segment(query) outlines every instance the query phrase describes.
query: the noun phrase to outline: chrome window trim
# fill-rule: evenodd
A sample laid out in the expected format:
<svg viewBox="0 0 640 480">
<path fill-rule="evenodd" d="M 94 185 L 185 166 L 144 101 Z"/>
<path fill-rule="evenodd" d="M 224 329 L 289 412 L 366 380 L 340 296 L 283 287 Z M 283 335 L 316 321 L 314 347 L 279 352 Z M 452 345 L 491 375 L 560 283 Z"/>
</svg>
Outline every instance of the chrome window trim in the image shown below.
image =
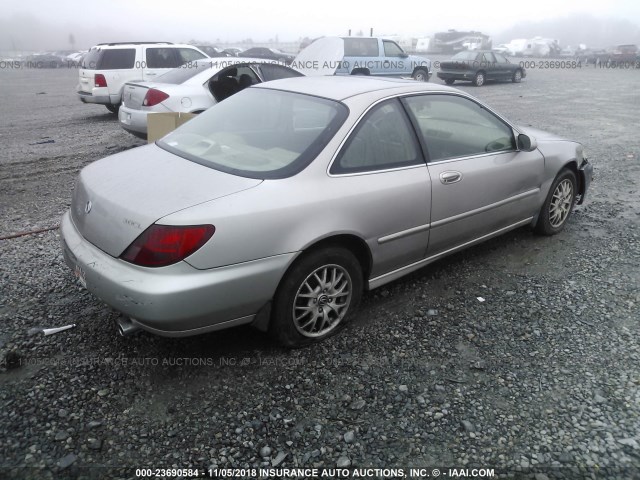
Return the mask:
<svg viewBox="0 0 640 480">
<path fill-rule="evenodd" d="M 348 177 L 364 175 L 370 175 L 405 170 L 420 168 L 425 168 L 426 170 L 427 164 L 414 164 L 416 165 L 411 165 L 400 167 L 367 171 L 361 172 L 357 172 L 334 174 L 327 174 L 331 177 L 335 178 L 344 177 Z"/>
<path fill-rule="evenodd" d="M 502 150 L 500 151 L 483 153 L 459 157 L 454 157 L 436 161 L 430 162 L 429 161 L 428 166 L 432 166 L 436 165 L 449 163 L 454 162 L 467 160 L 477 158 L 481 158 L 490 156 L 494 156 L 509 153 L 516 153 L 520 150 Z"/>
<path fill-rule="evenodd" d="M 341 152 L 345 144 L 361 121 L 368 112 L 380 103 L 391 99 L 415 96 L 430 95 L 439 95 L 456 96 L 464 98 L 477 104 L 488 111 L 508 126 L 514 131 L 514 137 L 517 146 L 517 134 L 521 132 L 515 126 L 484 103 L 462 92 L 453 91 L 453 92 L 430 91 L 424 92 L 417 91 L 415 92 L 404 92 L 392 94 L 377 100 L 366 108 L 357 118 L 344 137 L 333 154 L 326 170 L 327 176 L 334 178 L 346 176 L 365 175 L 375 173 L 380 173 L 401 170 L 423 166 L 422 164 L 412 165 L 382 170 L 374 170 L 362 172 L 342 173 L 332 174 L 330 171 L 336 159 Z M 440 160 L 435 162 L 427 161 L 426 165 L 434 165 L 440 163 L 449 162 L 504 153 L 511 153 L 521 151 L 516 148 L 516 150 L 510 150 L 491 152 L 463 157 L 455 157 L 450 159 Z M 416 138 L 420 146 L 421 144 L 420 139 Z M 411 135 L 417 135 L 413 131 Z"/>
</svg>

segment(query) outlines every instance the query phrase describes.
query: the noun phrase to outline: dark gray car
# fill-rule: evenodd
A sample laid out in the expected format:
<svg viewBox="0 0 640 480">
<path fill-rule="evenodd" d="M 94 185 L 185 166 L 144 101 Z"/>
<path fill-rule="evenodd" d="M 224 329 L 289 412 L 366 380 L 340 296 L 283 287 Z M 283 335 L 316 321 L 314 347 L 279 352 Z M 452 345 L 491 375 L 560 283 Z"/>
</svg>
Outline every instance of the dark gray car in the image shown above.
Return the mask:
<svg viewBox="0 0 640 480">
<path fill-rule="evenodd" d="M 452 85 L 456 80 L 461 81 L 469 81 L 478 86 L 484 85 L 486 81 L 510 81 L 518 84 L 522 79 L 526 77 L 526 71 L 518 64 L 511 63 L 503 54 L 490 51 L 463 51 L 453 56 L 449 61 L 441 62 L 440 66 L 440 70 L 437 74 L 438 78 L 444 80 L 447 85 Z"/>
</svg>

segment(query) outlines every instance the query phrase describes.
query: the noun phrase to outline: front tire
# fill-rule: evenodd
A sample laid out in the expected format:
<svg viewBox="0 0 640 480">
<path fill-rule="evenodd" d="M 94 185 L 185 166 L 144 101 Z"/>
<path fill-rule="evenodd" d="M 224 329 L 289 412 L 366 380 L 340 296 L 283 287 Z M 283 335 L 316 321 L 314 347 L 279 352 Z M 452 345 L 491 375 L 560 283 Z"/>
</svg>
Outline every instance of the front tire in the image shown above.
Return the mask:
<svg viewBox="0 0 640 480">
<path fill-rule="evenodd" d="M 446 85 L 453 85 L 455 81 L 455 79 L 445 79 L 444 81 Z"/>
<path fill-rule="evenodd" d="M 363 278 L 361 266 L 356 258 L 349 250 L 339 247 L 328 247 L 305 254 L 298 260 L 287 273 L 279 286 L 275 296 L 272 320 L 270 326 L 270 334 L 281 344 L 288 347 L 297 347 L 320 341 L 336 333 L 347 322 L 351 312 L 357 307 L 361 297 L 363 288 Z"/>
<path fill-rule="evenodd" d="M 429 72 L 423 68 L 419 68 L 414 71 L 414 72 L 412 76 L 414 80 L 419 81 L 428 82 L 429 78 Z"/>
<path fill-rule="evenodd" d="M 549 193 L 540 211 L 538 219 L 535 228 L 536 233 L 544 235 L 553 235 L 558 233 L 563 230 L 574 206 L 576 197 L 577 181 L 575 173 L 568 169 L 563 169 L 558 175 L 550 188 Z"/>
</svg>

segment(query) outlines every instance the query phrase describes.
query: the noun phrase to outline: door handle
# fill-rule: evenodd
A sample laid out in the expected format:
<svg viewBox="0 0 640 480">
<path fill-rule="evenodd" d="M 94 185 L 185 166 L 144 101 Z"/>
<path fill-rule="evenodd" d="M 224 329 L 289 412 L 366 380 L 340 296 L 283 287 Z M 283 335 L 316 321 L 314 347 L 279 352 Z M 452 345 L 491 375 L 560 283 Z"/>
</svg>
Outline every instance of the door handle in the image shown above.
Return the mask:
<svg viewBox="0 0 640 480">
<path fill-rule="evenodd" d="M 454 171 L 445 171 L 440 174 L 440 179 L 441 183 L 446 184 L 444 185 L 456 183 L 462 180 L 462 175 L 460 172 Z"/>
</svg>

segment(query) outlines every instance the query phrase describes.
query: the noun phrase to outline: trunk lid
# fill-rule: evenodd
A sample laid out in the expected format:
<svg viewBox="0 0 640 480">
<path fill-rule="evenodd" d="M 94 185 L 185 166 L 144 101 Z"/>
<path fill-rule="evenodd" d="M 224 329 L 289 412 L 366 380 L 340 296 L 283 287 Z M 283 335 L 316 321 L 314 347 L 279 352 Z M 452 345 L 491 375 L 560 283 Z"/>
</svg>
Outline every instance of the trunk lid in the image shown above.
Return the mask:
<svg viewBox="0 0 640 480">
<path fill-rule="evenodd" d="M 142 109 L 143 101 L 149 89 L 152 88 L 152 84 L 144 83 L 126 83 L 124 86 L 122 100 L 124 106 L 136 110 Z"/>
<path fill-rule="evenodd" d="M 163 217 L 192 206 L 242 191 L 259 185 L 262 181 L 232 175 L 194 163 L 172 154 L 152 144 L 123 152 L 93 163 L 81 171 L 73 195 L 71 213 L 75 225 L 85 239 L 108 254 L 117 257 L 148 227 Z"/>
<path fill-rule="evenodd" d="M 462 61 L 446 61 L 440 63 L 440 70 L 457 71 L 461 71 L 470 70 L 474 68 L 479 68 L 480 63 L 472 60 L 466 60 Z"/>
</svg>

